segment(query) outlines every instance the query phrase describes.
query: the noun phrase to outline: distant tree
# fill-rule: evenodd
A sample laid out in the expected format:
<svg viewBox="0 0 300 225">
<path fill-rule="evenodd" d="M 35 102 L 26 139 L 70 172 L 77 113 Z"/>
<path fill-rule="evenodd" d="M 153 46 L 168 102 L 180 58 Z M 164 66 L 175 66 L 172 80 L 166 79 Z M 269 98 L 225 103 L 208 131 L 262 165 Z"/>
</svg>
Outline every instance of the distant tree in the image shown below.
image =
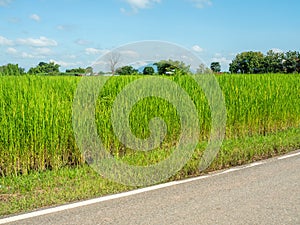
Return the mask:
<svg viewBox="0 0 300 225">
<path fill-rule="evenodd" d="M 263 70 L 262 72 L 267 73 L 280 73 L 284 72 L 283 61 L 284 63 L 284 53 L 273 52 L 275 51 L 271 50 L 269 50 L 271 51 L 268 51 L 266 56 L 264 57 Z"/>
<path fill-rule="evenodd" d="M 299 72 L 300 70 L 300 53 L 296 51 L 290 51 L 285 54 L 284 63 L 283 61 L 284 71 L 287 73 L 292 73 Z"/>
<path fill-rule="evenodd" d="M 206 66 L 206 65 L 202 63 L 203 64 L 200 64 L 196 72 L 198 74 L 211 74 L 212 72 L 212 70 Z"/>
<path fill-rule="evenodd" d="M 17 76 L 24 75 L 25 73 L 25 69 L 18 66 L 20 65 L 16 64 L 10 64 L 9 62 L 9 64 L 1 66 L 0 67 L 0 76 Z"/>
<path fill-rule="evenodd" d="M 48 63 L 42 62 L 40 62 L 37 66 L 29 69 L 28 73 L 31 74 L 35 75 L 36 74 L 43 74 L 50 75 L 57 74 L 59 73 L 59 69 L 60 65 L 56 64 L 53 62 Z"/>
<path fill-rule="evenodd" d="M 297 61 L 297 64 L 296 69 L 297 73 L 300 73 L 300 56 Z"/>
<path fill-rule="evenodd" d="M 185 65 L 185 63 L 184 62 L 169 60 L 164 60 L 154 63 L 155 66 L 157 66 L 158 72 L 158 74 L 163 75 L 184 75 L 189 73 L 190 71 L 190 66 Z"/>
<path fill-rule="evenodd" d="M 221 66 L 219 62 L 212 62 L 210 68 L 213 72 L 217 73 L 221 72 Z"/>
<path fill-rule="evenodd" d="M 26 74 L 25 69 L 26 68 L 19 67 L 17 63 L 17 66 L 19 70 L 19 75 L 23 75 Z"/>
<path fill-rule="evenodd" d="M 240 54 L 237 55 L 230 65 L 230 67 L 229 69 L 231 73 L 256 73 L 260 73 L 263 71 L 264 57 L 263 53 L 250 51 L 251 52 L 244 52 Z"/>
<path fill-rule="evenodd" d="M 115 72 L 115 74 L 120 75 L 131 75 L 139 73 L 137 72 L 139 71 L 135 69 L 131 66 L 125 66 L 118 68 Z"/>
<path fill-rule="evenodd" d="M 28 74 L 30 74 L 34 75 L 39 73 L 39 72 L 36 67 L 34 68 L 32 67 L 28 70 Z"/>
<path fill-rule="evenodd" d="M 83 68 L 79 67 L 80 68 L 68 69 L 67 68 L 66 73 L 75 74 L 83 74 L 87 71 Z"/>
<path fill-rule="evenodd" d="M 159 62 L 154 63 L 155 66 L 157 66 L 158 74 L 161 75 L 165 75 L 172 66 L 171 64 L 164 60 Z"/>
<path fill-rule="evenodd" d="M 86 68 L 84 73 L 86 74 L 84 75 L 92 76 L 93 74 L 93 68 L 90 66 Z"/>
<path fill-rule="evenodd" d="M 110 68 L 112 75 L 115 75 L 118 64 L 120 63 L 121 57 L 120 53 L 116 52 L 112 52 L 108 54 L 107 57 Z"/>
<path fill-rule="evenodd" d="M 154 68 L 150 66 L 148 66 L 143 69 L 143 74 L 146 75 L 153 75 L 155 72 Z"/>
</svg>

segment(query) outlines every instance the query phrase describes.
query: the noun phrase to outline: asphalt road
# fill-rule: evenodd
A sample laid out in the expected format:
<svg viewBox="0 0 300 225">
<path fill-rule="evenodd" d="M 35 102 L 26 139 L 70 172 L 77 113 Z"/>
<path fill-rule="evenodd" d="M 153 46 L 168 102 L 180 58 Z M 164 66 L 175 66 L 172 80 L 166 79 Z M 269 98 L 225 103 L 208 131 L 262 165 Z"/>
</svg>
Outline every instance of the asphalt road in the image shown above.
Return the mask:
<svg viewBox="0 0 300 225">
<path fill-rule="evenodd" d="M 293 157 L 281 159 L 273 159 L 265 161 L 260 165 L 218 173 L 205 178 L 154 190 L 80 207 L 18 221 L 15 221 L 9 224 L 47 225 L 50 224 L 76 224 L 80 225 L 93 224 L 184 224 L 192 225 L 207 224 L 270 224 L 274 225 L 279 224 L 300 224 L 300 156 L 297 151 Z"/>
</svg>

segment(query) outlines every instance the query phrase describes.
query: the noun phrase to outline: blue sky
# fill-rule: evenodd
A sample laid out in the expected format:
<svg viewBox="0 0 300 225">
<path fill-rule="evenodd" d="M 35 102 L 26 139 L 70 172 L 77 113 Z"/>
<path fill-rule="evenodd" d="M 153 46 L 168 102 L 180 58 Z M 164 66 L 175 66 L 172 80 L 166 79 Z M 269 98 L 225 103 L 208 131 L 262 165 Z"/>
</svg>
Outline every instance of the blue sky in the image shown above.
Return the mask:
<svg viewBox="0 0 300 225">
<path fill-rule="evenodd" d="M 146 40 L 158 40 L 170 42 L 180 45 L 192 51 L 208 65 L 213 61 L 221 62 L 223 70 L 228 70 L 228 65 L 237 53 L 250 50 L 265 52 L 271 49 L 275 49 L 279 51 L 300 50 L 300 25 L 300 1 L 296 0 L 253 0 L 249 1 L 233 0 L 0 0 L 0 65 L 11 63 L 16 63 L 27 69 L 36 65 L 41 61 L 54 61 L 61 65 L 61 72 L 67 68 L 86 67 L 106 51 L 128 43 Z"/>
</svg>

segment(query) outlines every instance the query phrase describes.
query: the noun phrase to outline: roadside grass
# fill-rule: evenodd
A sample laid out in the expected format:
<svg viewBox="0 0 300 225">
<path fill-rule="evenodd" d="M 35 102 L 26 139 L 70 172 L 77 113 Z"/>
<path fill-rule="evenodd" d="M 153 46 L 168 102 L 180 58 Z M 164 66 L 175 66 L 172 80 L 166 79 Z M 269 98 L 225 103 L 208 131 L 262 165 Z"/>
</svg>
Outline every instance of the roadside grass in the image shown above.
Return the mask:
<svg viewBox="0 0 300 225">
<path fill-rule="evenodd" d="M 0 177 L 0 216 L 26 212 L 40 208 L 59 205 L 71 202 L 88 199 L 131 190 L 136 188 L 115 183 L 106 179 L 94 171 L 87 165 L 82 165 L 75 167 L 64 167 L 57 170 L 34 171 L 26 175 L 18 176 L 12 175 L 4 177 Z M 300 127 L 292 128 L 263 136 L 257 135 L 240 138 L 234 138 L 225 140 L 217 157 L 208 169 L 202 172 L 198 171 L 199 160 L 206 145 L 205 141 L 198 146 L 190 160 L 180 171 L 168 181 L 175 180 L 196 176 L 213 171 L 240 165 L 283 154 L 300 148 Z M 166 158 L 167 151 L 159 151 L 159 154 L 152 154 L 145 155 L 141 153 L 133 155 L 135 157 L 125 156 L 120 159 L 135 164 L 138 162 L 144 162 L 147 164 L 155 163 Z"/>
</svg>

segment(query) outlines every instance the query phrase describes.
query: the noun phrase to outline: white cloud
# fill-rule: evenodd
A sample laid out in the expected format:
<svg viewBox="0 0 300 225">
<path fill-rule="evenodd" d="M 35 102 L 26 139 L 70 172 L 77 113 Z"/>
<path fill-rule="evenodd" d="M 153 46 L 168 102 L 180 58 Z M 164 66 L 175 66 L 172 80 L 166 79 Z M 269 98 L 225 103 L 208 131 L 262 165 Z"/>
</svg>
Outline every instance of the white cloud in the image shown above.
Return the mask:
<svg viewBox="0 0 300 225">
<path fill-rule="evenodd" d="M 56 46 L 59 44 L 54 40 L 52 40 L 42 36 L 43 37 L 41 37 L 37 39 L 32 38 L 22 39 L 18 39 L 17 41 L 19 44 L 32 46 L 35 47 L 45 47 L 52 46 Z"/>
<path fill-rule="evenodd" d="M 108 66 L 109 64 L 109 62 L 108 61 L 104 61 L 100 60 L 101 61 L 90 62 L 90 64 L 93 64 L 95 66 L 101 66 L 101 68 L 104 66 Z"/>
<path fill-rule="evenodd" d="M 61 25 L 57 26 L 57 29 L 63 31 L 70 30 L 73 28 L 71 26 L 67 25 Z"/>
<path fill-rule="evenodd" d="M 197 45 L 194 45 L 192 48 L 193 51 L 198 52 L 198 53 L 203 52 L 204 49 Z"/>
<path fill-rule="evenodd" d="M 12 0 L 0 0 L 0 6 L 6 6 L 12 2 Z"/>
<path fill-rule="evenodd" d="M 133 10 L 137 11 L 139 9 L 143 9 L 151 7 L 154 3 L 159 3 L 162 1 L 160 0 L 125 0 L 125 2 L 126 2 L 130 5 Z M 124 9 L 123 8 L 120 10 L 124 12 Z"/>
<path fill-rule="evenodd" d="M 215 57 L 211 58 L 211 62 L 219 62 L 221 65 L 222 71 L 228 71 L 229 67 L 229 65 L 232 61 L 232 59 L 227 58 L 227 57 L 220 54 L 221 53 L 217 53 L 216 52 Z"/>
<path fill-rule="evenodd" d="M 0 36 L 0 45 L 9 46 L 10 46 L 14 44 L 13 41 L 6 38 L 2 36 Z"/>
<path fill-rule="evenodd" d="M 58 25 L 57 28 L 58 30 L 63 31 L 71 31 L 75 29 L 74 25 Z"/>
<path fill-rule="evenodd" d="M 128 57 L 133 57 L 134 58 L 139 57 L 139 54 L 137 52 L 129 50 L 123 50 L 125 51 L 120 51 L 120 54 L 123 55 L 127 56 Z"/>
<path fill-rule="evenodd" d="M 275 48 L 271 49 L 274 53 L 283 53 L 284 51 L 278 48 Z"/>
<path fill-rule="evenodd" d="M 199 8 L 203 8 L 207 6 L 211 6 L 212 4 L 212 0 L 188 0 L 191 2 L 195 5 L 195 7 Z"/>
<path fill-rule="evenodd" d="M 163 0 L 122 0 L 124 1 L 130 5 L 134 12 L 136 12 L 140 9 L 144 9 L 152 7 L 153 5 L 161 2 Z M 207 6 L 211 6 L 212 4 L 212 0 L 186 0 L 184 1 L 188 1 L 194 4 L 195 7 L 199 8 L 203 8 Z M 125 8 L 120 8 L 120 11 L 125 14 L 129 14 Z"/>
<path fill-rule="evenodd" d="M 75 55 L 67 55 L 66 58 L 72 59 L 76 59 L 78 57 Z"/>
<path fill-rule="evenodd" d="M 30 14 L 30 19 L 35 20 L 33 21 L 39 22 L 40 20 L 40 16 L 39 16 L 36 14 L 32 14 L 31 16 Z"/>
<path fill-rule="evenodd" d="M 75 42 L 76 44 L 81 45 L 86 45 L 90 43 L 88 40 L 81 39 L 77 39 Z"/>
<path fill-rule="evenodd" d="M 131 66 L 133 66 L 135 68 L 140 68 L 146 66 L 151 63 L 153 62 L 151 61 L 152 62 L 146 61 L 138 61 L 131 64 Z"/>
<path fill-rule="evenodd" d="M 36 48 L 34 51 L 35 54 L 38 55 L 50 55 L 52 53 L 51 49 L 47 48 Z"/>
<path fill-rule="evenodd" d="M 48 56 L 52 54 L 52 53 L 51 49 L 47 48 L 37 48 L 35 47 L 30 49 L 30 53 L 24 51 L 19 55 L 23 58 L 32 59 L 44 59 Z M 11 49 L 10 52 L 13 53 L 14 51 L 14 49 Z"/>
<path fill-rule="evenodd" d="M 10 47 L 11 48 L 7 48 L 6 53 L 14 55 L 15 53 L 16 55 L 18 51 L 14 48 Z"/>
<path fill-rule="evenodd" d="M 31 59 L 35 58 L 35 56 L 31 54 L 24 52 L 22 52 L 21 57 L 23 58 L 27 58 Z"/>
<path fill-rule="evenodd" d="M 127 9 L 121 8 L 120 7 L 120 11 L 125 14 L 126 14 L 127 11 L 125 10 Z"/>
<path fill-rule="evenodd" d="M 20 18 L 16 17 L 12 17 L 7 20 L 11 23 L 15 23 L 15 24 L 20 22 L 22 20 Z"/>
<path fill-rule="evenodd" d="M 86 54 L 89 55 L 101 55 L 106 53 L 110 51 L 106 50 L 102 50 L 94 48 L 86 48 L 85 51 Z"/>
<path fill-rule="evenodd" d="M 69 62 L 61 61 L 63 60 L 57 61 L 52 59 L 49 61 L 59 65 L 63 67 L 73 67 L 78 66 L 82 64 L 81 62 Z"/>
<path fill-rule="evenodd" d="M 60 25 L 56 27 L 58 28 L 56 29 L 61 30 L 65 30 L 65 26 L 61 25 Z"/>
<path fill-rule="evenodd" d="M 215 57 L 211 59 L 213 60 L 211 61 L 216 62 L 220 62 L 222 64 L 227 64 L 231 63 L 232 60 L 228 59 L 225 57 Z"/>
</svg>

